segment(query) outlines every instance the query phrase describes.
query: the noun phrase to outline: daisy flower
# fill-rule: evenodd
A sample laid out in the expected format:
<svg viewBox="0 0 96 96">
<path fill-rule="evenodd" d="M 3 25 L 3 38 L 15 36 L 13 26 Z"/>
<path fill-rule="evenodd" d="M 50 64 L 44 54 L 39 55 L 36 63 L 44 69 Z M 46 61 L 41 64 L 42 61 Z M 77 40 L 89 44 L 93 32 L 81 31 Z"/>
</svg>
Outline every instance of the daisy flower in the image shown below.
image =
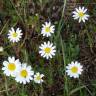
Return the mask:
<svg viewBox="0 0 96 96">
<path fill-rule="evenodd" d="M 43 79 L 41 79 L 45 76 L 42 74 L 40 74 L 39 72 L 35 74 L 34 77 L 34 82 L 39 84 L 40 83 L 44 82 L 43 81 Z"/>
<path fill-rule="evenodd" d="M 79 78 L 79 75 L 82 73 L 83 69 L 82 70 L 83 67 L 80 63 L 76 62 L 70 62 L 72 63 L 67 65 L 69 66 L 66 67 L 66 73 L 71 77 L 75 78 Z"/>
<path fill-rule="evenodd" d="M 85 22 L 85 20 L 88 20 L 89 16 L 86 12 L 87 12 L 87 9 L 83 7 L 78 7 L 80 8 L 75 8 L 75 11 L 73 11 L 73 16 L 74 20 L 79 20 L 79 24 L 81 21 Z"/>
<path fill-rule="evenodd" d="M 0 47 L 0 52 L 3 52 L 4 50 L 4 49 L 1 45 Z"/>
<path fill-rule="evenodd" d="M 16 32 L 12 26 L 11 30 L 9 30 L 8 37 L 10 41 L 14 43 L 15 42 L 21 41 L 19 40 L 21 39 L 23 34 L 22 32 L 23 31 L 18 28 L 17 27 Z"/>
<path fill-rule="evenodd" d="M 2 70 L 3 70 L 5 75 L 8 76 L 10 76 L 15 77 L 17 73 L 17 69 L 18 71 L 21 65 L 20 61 L 18 60 L 20 59 L 16 59 L 15 61 L 15 57 L 8 57 L 8 61 L 4 61 L 3 63 L 3 67 Z"/>
<path fill-rule="evenodd" d="M 43 34 L 43 36 L 50 37 L 53 32 L 54 34 L 55 26 L 50 23 L 52 22 L 45 22 L 45 24 L 42 24 L 41 34 Z"/>
<path fill-rule="evenodd" d="M 31 66 L 27 66 L 27 64 L 25 63 L 23 63 L 20 69 L 17 73 L 17 75 L 15 79 L 17 82 L 25 84 L 31 82 L 29 81 L 33 80 L 34 70 L 33 72 Z"/>
<path fill-rule="evenodd" d="M 42 45 L 38 47 L 40 48 L 39 54 L 43 57 L 47 59 L 52 58 L 53 55 L 54 57 L 56 50 L 56 46 L 54 46 L 52 42 L 51 44 L 49 40 L 48 42 L 43 42 L 45 43 L 41 44 Z"/>
</svg>

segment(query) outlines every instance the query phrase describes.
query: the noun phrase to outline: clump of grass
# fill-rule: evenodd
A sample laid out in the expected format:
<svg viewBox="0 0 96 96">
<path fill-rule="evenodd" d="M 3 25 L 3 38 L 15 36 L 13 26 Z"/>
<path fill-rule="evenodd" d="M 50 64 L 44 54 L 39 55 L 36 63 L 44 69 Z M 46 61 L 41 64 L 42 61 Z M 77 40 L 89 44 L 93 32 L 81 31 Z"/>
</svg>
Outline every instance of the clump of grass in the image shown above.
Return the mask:
<svg viewBox="0 0 96 96">
<path fill-rule="evenodd" d="M 6 77 L 0 69 L 0 73 L 1 74 L 0 81 L 0 96 L 79 96 L 94 96 L 96 95 L 95 72 L 96 71 L 95 66 L 95 34 L 96 29 L 95 26 L 95 20 L 94 22 L 96 10 L 95 2 L 94 1 L 86 0 L 71 1 L 63 0 L 62 1 L 58 0 L 9 0 L 1 0 L 0 3 L 2 5 L 0 8 L 0 46 L 3 46 L 3 52 L 0 52 L 0 59 L 1 69 L 2 67 L 2 62 L 9 56 L 13 56 L 13 54 L 16 58 L 20 58 L 21 62 L 26 62 L 33 67 L 34 71 L 37 71 L 44 74 L 45 75 L 43 84 L 39 85 L 32 82 L 26 85 L 21 85 L 23 84 L 16 83 L 14 79 L 10 77 Z M 56 46 L 56 55 L 53 59 L 47 60 L 41 57 L 38 51 L 39 50 L 39 46 L 42 42 L 47 41 L 51 40 Z M 86 6 L 89 10 L 90 16 L 89 21 L 86 22 L 86 24 L 82 23 L 79 24 L 78 22 L 73 20 L 71 15 L 71 11 L 73 11 L 76 5 L 77 6 L 82 6 L 80 5 Z M 75 60 L 77 60 L 83 65 L 84 69 L 84 71 L 79 79 L 77 79 L 69 78 L 66 73 L 66 65 Z M 20 42 L 14 44 L 9 42 L 8 37 L 7 39 L 8 30 L 12 27 L 16 28 L 20 27 L 22 29 L 23 35 L 23 36 Z M 47 38 L 42 36 L 41 33 L 41 25 L 46 21 L 51 21 L 55 26 L 55 32 L 52 36 L 52 37 Z M 70 7 L 68 5 L 72 4 L 73 2 L 74 7 L 71 7 L 71 10 L 66 10 Z M 93 70 L 89 71 L 91 70 L 89 69 L 95 69 Z M 92 77 L 90 75 L 91 73 Z M 88 50 L 87 52 L 85 51 Z"/>
</svg>

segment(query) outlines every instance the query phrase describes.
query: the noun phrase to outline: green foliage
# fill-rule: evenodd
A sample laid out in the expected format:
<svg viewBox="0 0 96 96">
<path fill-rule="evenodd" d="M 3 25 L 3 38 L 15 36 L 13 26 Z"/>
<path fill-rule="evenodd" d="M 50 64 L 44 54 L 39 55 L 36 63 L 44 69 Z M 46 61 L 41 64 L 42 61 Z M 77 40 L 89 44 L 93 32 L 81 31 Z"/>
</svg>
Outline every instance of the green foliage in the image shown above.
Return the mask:
<svg viewBox="0 0 96 96">
<path fill-rule="evenodd" d="M 81 77 L 80 80 L 75 80 L 68 77 L 67 76 L 65 71 L 66 69 L 66 65 L 70 63 L 72 61 L 79 60 L 80 56 L 80 50 L 82 50 L 82 48 L 80 48 L 80 45 L 87 47 L 94 53 L 93 47 L 96 42 L 94 35 L 95 37 L 96 27 L 96 23 L 94 19 L 90 17 L 90 19 L 86 25 L 81 24 L 81 25 L 76 22 L 71 20 L 72 19 L 71 17 L 67 19 L 66 19 L 69 15 L 67 17 L 66 11 L 67 5 L 66 7 L 67 0 L 60 0 L 63 1 L 57 0 L 3 0 L 3 4 L 4 8 L 0 12 L 0 19 L 1 19 L 3 23 L 0 27 L 0 46 L 2 45 L 4 48 L 4 52 L 0 54 L 0 64 L 2 64 L 2 61 L 9 56 L 13 56 L 13 55 L 20 59 L 22 62 L 26 62 L 33 67 L 33 69 L 37 72 L 43 73 L 45 75 L 43 84 L 39 85 L 32 82 L 27 85 L 23 86 L 16 83 L 12 78 L 8 78 L 4 76 L 2 71 L 0 71 L 0 76 L 1 74 L 0 81 L 1 86 L 0 89 L 0 96 L 96 96 L 96 82 L 90 82 L 90 84 L 85 84 L 82 79 L 82 78 L 86 80 L 86 78 Z M 56 56 L 51 60 L 46 60 L 41 57 L 40 56 L 38 52 L 39 50 L 39 44 L 44 41 L 48 40 L 53 41 L 57 48 Z M 10 27 L 19 27 L 23 29 L 24 35 L 20 43 L 15 44 L 11 44 L 8 39 L 7 36 L 8 31 Z M 41 36 L 40 34 L 42 23 L 52 19 L 52 23 L 56 24 L 55 33 L 51 38 L 47 39 Z M 89 6 L 90 14 L 94 17 L 96 14 L 96 6 L 90 7 L 89 5 L 93 1 L 91 0 L 82 0 L 83 2 L 85 6 Z M 50 18 L 50 15 L 49 17 L 47 13 L 48 9 L 51 16 Z M 28 11 L 32 11 L 32 9 L 34 10 L 33 14 L 32 14 Z M 80 2 L 81 0 L 79 0 L 77 1 Z M 3 78 L 1 81 L 1 77 Z M 84 69 L 86 69 L 85 66 Z M 57 18 L 59 17 L 60 19 Z"/>
</svg>

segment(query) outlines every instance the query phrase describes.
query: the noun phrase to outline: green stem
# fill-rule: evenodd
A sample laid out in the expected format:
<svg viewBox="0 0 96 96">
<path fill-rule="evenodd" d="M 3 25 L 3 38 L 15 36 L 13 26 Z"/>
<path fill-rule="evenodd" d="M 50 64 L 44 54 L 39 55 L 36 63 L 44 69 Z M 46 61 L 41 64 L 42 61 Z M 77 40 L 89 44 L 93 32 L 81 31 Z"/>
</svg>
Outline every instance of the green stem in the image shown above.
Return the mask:
<svg viewBox="0 0 96 96">
<path fill-rule="evenodd" d="M 0 35 L 2 35 L 4 30 L 8 24 L 9 22 L 9 20 L 7 20 L 7 21 L 2 29 L 0 33 Z"/>
<path fill-rule="evenodd" d="M 22 86 L 22 94 L 24 94 L 25 93 L 24 88 L 25 90 L 24 83 Z"/>
<path fill-rule="evenodd" d="M 43 94 L 43 87 L 41 82 L 41 86 L 39 87 L 41 87 L 41 91 L 40 96 L 44 95 Z"/>
<path fill-rule="evenodd" d="M 63 26 L 64 21 L 62 24 L 62 22 L 64 18 L 63 19 L 64 15 L 65 9 L 67 1 L 68 0 L 64 0 L 64 3 L 61 17 L 58 27 L 57 31 L 57 35 L 55 39 L 56 39 L 56 43 L 58 39 L 59 40 L 60 40 L 62 49 L 63 57 L 64 68 L 64 72 L 66 69 L 66 61 L 65 54 L 64 49 L 65 51 L 64 47 L 64 43 L 60 34 L 61 30 Z M 65 75 L 64 80 L 65 81 L 64 88 L 64 95 L 68 96 L 68 85 L 67 80 L 66 71 L 64 74 L 64 77 Z M 59 39 L 59 38 L 60 38 L 60 39 Z"/>
<path fill-rule="evenodd" d="M 61 41 L 62 51 L 63 57 L 64 69 L 65 74 L 64 75 L 64 82 L 65 80 L 64 89 L 64 94 L 66 94 L 66 96 L 68 96 L 68 82 L 66 72 L 66 62 L 65 49 L 64 47 L 65 45 L 63 41 L 61 36 L 60 39 L 61 37 Z"/>
<path fill-rule="evenodd" d="M 5 87 L 7 96 L 9 96 L 8 89 L 8 85 L 6 76 L 4 76 L 5 80 Z"/>
<path fill-rule="evenodd" d="M 60 35 L 60 32 L 62 28 L 62 21 L 64 18 L 63 19 L 64 15 L 65 8 L 66 6 L 67 0 L 64 0 L 64 3 L 62 13 L 61 17 L 58 28 L 57 31 L 58 29 L 57 34 L 58 32 L 57 36 L 57 40 Z"/>
<path fill-rule="evenodd" d="M 51 85 L 53 81 L 52 77 L 53 79 L 53 73 L 52 75 L 53 71 L 52 65 L 50 60 L 49 70 L 50 74 L 50 83 Z"/>
</svg>

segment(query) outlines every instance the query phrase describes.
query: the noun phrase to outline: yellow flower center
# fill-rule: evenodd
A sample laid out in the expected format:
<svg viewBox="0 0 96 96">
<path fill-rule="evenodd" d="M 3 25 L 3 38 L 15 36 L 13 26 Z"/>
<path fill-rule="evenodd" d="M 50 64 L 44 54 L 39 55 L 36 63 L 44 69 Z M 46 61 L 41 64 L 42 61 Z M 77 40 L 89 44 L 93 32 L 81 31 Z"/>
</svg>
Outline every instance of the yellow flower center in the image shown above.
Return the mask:
<svg viewBox="0 0 96 96">
<path fill-rule="evenodd" d="M 80 17 L 83 17 L 84 15 L 84 13 L 82 12 L 80 12 L 78 13 Z"/>
<path fill-rule="evenodd" d="M 15 32 L 11 35 L 13 35 L 13 37 L 17 37 L 18 34 Z"/>
<path fill-rule="evenodd" d="M 50 32 L 50 27 L 46 27 L 45 31 L 48 32 Z"/>
<path fill-rule="evenodd" d="M 74 67 L 71 68 L 71 70 L 73 73 L 77 73 L 78 72 L 78 68 L 74 66 Z"/>
<path fill-rule="evenodd" d="M 41 80 L 41 79 L 40 75 L 36 77 L 36 80 Z"/>
<path fill-rule="evenodd" d="M 10 63 L 9 65 L 8 63 L 8 68 L 10 71 L 14 71 L 16 68 L 16 67 L 14 63 Z"/>
<path fill-rule="evenodd" d="M 22 70 L 20 73 L 21 76 L 25 78 L 28 76 L 28 72 L 26 70 Z"/>
<path fill-rule="evenodd" d="M 47 47 L 44 49 L 45 53 L 50 53 L 51 50 L 52 49 Z"/>
</svg>

